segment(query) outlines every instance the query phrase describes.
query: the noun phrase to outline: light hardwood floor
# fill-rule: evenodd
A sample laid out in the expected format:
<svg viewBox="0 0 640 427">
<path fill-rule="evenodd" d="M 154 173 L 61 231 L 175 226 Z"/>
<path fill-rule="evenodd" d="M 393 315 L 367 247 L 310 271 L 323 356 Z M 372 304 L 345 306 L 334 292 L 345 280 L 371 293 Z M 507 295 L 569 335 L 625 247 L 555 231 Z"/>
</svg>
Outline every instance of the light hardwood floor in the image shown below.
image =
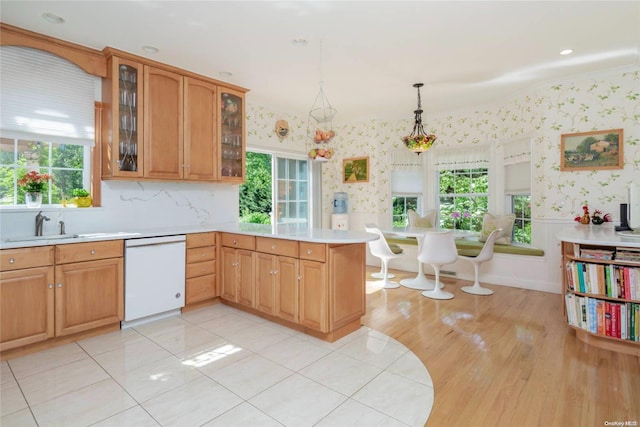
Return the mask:
<svg viewBox="0 0 640 427">
<path fill-rule="evenodd" d="M 427 427 L 452 426 L 557 426 L 578 427 L 614 425 L 613 422 L 632 422 L 626 425 L 640 426 L 640 358 L 595 348 L 578 340 L 563 319 L 561 295 L 502 286 L 484 285 L 496 291 L 493 296 L 478 296 L 466 294 L 459 289 L 470 282 L 442 277 L 446 290 L 455 294 L 454 300 L 438 301 L 422 297 L 420 291 L 404 288 L 382 290 L 367 286 L 367 311 L 362 323 L 396 339 L 413 351 L 425 364 L 432 377 L 435 391 L 435 400 Z M 392 280 L 414 277 L 415 273 L 390 270 L 398 276 Z M 368 267 L 367 281 L 373 281 L 369 274 L 380 269 Z"/>
</svg>

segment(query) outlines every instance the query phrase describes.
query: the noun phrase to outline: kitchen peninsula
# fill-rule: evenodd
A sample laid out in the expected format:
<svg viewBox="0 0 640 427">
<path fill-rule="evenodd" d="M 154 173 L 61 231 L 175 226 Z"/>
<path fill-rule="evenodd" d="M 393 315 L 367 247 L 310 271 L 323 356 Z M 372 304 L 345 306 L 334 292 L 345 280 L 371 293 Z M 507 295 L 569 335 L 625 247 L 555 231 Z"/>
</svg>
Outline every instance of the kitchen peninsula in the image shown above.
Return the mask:
<svg viewBox="0 0 640 427">
<path fill-rule="evenodd" d="M 32 345 L 39 349 L 92 334 L 107 332 L 120 327 L 127 284 L 123 277 L 123 248 L 125 240 L 175 235 L 186 235 L 187 245 L 186 253 L 187 271 L 185 294 L 187 305 L 183 310 L 219 301 L 327 341 L 333 341 L 359 328 L 365 311 L 366 242 L 375 239 L 374 235 L 361 232 L 250 224 L 209 225 L 174 227 L 70 235 L 66 238 L 51 236 L 36 240 L 11 236 L 0 242 L 3 325 L 15 325 L 14 329 L 3 327 L 0 345 L 5 359 L 6 350 L 27 351 Z M 70 288 L 57 278 L 64 267 L 59 254 L 78 252 L 87 256 L 72 258 L 76 267 L 86 274 L 74 287 L 74 299 L 64 295 Z M 96 263 L 94 257 L 102 254 L 101 246 L 106 244 L 113 250 L 108 257 L 115 266 L 104 281 L 91 280 L 92 286 L 79 286 L 93 276 L 87 268 Z M 63 329 L 57 325 L 69 317 L 58 316 L 63 302 L 67 312 L 83 313 L 76 327 Z M 96 311 L 82 309 L 104 300 L 106 294 L 111 298 L 110 311 L 99 319 L 90 318 Z M 191 283 L 189 272 L 201 267 L 210 269 Z M 203 294 L 189 287 L 202 286 L 204 277 L 211 292 Z M 42 262 L 34 264 L 33 252 L 36 248 L 47 255 L 39 258 Z M 190 292 L 206 297 L 191 299 L 197 303 L 190 305 Z M 206 253 L 212 256 L 202 261 L 194 257 Z M 42 273 L 35 281 L 31 272 L 35 269 Z M 9 314 L 21 319 L 4 318 Z M 19 325 L 32 325 L 26 330 Z M 189 241 L 199 242 L 190 247 Z M 77 303 L 84 307 L 71 307 Z"/>
</svg>

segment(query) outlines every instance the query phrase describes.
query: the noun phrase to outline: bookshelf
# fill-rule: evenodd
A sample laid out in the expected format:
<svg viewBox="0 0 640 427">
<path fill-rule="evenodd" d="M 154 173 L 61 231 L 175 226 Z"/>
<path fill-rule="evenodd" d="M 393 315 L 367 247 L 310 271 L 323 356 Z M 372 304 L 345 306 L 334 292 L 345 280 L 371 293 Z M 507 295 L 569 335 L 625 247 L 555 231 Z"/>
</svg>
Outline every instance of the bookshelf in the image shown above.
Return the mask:
<svg viewBox="0 0 640 427">
<path fill-rule="evenodd" d="M 640 239 L 626 240 L 618 236 L 611 230 L 607 233 L 602 230 L 595 236 L 591 233 L 593 225 L 577 229 L 564 231 L 557 237 L 561 240 L 563 273 L 563 312 L 569 326 L 574 329 L 577 338 L 591 345 L 609 350 L 640 356 Z"/>
</svg>

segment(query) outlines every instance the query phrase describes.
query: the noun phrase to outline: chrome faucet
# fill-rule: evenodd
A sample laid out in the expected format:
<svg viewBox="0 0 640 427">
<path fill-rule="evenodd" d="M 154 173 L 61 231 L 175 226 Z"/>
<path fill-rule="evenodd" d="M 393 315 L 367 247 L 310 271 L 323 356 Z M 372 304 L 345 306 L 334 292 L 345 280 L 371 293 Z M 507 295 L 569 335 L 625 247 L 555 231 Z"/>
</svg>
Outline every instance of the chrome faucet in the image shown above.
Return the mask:
<svg viewBox="0 0 640 427">
<path fill-rule="evenodd" d="M 66 233 L 65 228 L 65 224 L 63 220 L 59 221 L 60 229 L 60 235 L 65 235 Z"/>
<path fill-rule="evenodd" d="M 43 221 L 49 221 L 50 219 L 42 214 L 42 210 L 36 215 L 35 222 L 35 236 L 42 236 L 43 230 Z"/>
</svg>

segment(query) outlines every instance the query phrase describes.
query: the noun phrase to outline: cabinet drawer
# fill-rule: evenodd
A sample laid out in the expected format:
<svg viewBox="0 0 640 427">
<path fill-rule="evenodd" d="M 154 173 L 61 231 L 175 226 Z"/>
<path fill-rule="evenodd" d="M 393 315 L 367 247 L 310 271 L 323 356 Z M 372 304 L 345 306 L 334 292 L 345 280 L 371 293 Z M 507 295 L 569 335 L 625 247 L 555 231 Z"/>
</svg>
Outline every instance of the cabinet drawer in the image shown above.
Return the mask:
<svg viewBox="0 0 640 427">
<path fill-rule="evenodd" d="M 216 271 L 216 263 L 215 259 L 210 261 L 207 261 L 188 264 L 186 266 L 186 277 L 189 278 L 201 276 L 209 274 L 214 274 Z"/>
<path fill-rule="evenodd" d="M 298 256 L 298 241 L 271 238 L 257 237 L 256 240 L 256 251 L 270 254 L 287 256 L 297 258 Z"/>
<path fill-rule="evenodd" d="M 187 249 L 186 254 L 186 263 L 188 264 L 200 262 L 204 261 L 215 260 L 216 256 L 216 247 L 201 247 L 197 248 Z"/>
<path fill-rule="evenodd" d="M 53 265 L 54 257 L 54 246 L 42 246 L 40 247 L 35 247 L 15 249 L 7 249 L 0 251 L 0 265 L 2 271 L 7 271 L 35 267 Z"/>
<path fill-rule="evenodd" d="M 209 246 L 214 246 L 216 243 L 216 232 L 207 232 L 205 233 L 199 233 L 187 234 L 186 239 L 186 247 L 191 248 Z"/>
<path fill-rule="evenodd" d="M 215 282 L 216 278 L 215 274 L 208 275 L 189 279 L 186 282 L 186 291 L 185 300 L 186 304 L 189 304 L 215 297 L 216 297 L 216 286 Z"/>
<path fill-rule="evenodd" d="M 326 262 L 326 244 L 321 243 L 301 242 L 299 243 L 300 253 L 299 258 L 304 259 L 322 262 Z"/>
<path fill-rule="evenodd" d="M 221 235 L 222 241 L 223 246 L 250 250 L 255 250 L 255 237 L 246 235 L 230 233 L 224 233 Z"/>
<path fill-rule="evenodd" d="M 55 258 L 56 264 L 63 264 L 67 263 L 121 257 L 123 256 L 123 240 L 114 240 L 112 241 L 90 242 L 56 246 L 56 253 Z"/>
</svg>

